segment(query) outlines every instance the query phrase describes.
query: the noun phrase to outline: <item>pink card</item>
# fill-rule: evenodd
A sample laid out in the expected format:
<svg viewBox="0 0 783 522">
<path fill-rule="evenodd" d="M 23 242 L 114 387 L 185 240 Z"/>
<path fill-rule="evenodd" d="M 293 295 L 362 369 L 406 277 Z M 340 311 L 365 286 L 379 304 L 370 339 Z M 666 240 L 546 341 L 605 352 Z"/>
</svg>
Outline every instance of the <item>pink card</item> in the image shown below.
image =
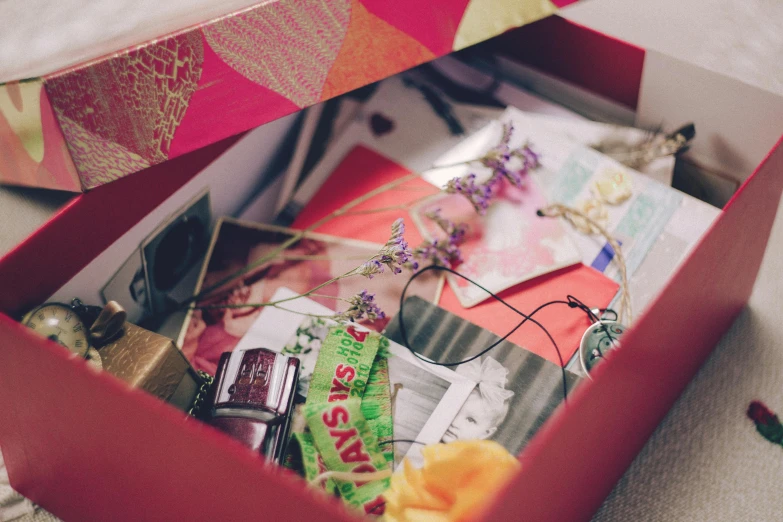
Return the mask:
<svg viewBox="0 0 783 522">
<path fill-rule="evenodd" d="M 484 216 L 478 215 L 471 203 L 461 195 L 439 195 L 417 206 L 411 213 L 416 224 L 424 237 L 434 239 L 444 235 L 438 224 L 425 215 L 440 208 L 440 215 L 458 224 L 463 223 L 468 225 L 466 237 L 460 248 L 463 261 L 457 268 L 459 272 L 495 293 L 550 272 L 581 262 L 581 255 L 560 220 L 539 217 L 535 212 L 547 204 L 543 194 L 532 179 L 527 179 L 523 188 L 516 188 L 507 183 L 501 185 L 494 201 Z M 449 274 L 447 279 L 461 305 L 467 308 L 477 305 L 489 297 L 486 292 L 462 279 Z"/>
</svg>

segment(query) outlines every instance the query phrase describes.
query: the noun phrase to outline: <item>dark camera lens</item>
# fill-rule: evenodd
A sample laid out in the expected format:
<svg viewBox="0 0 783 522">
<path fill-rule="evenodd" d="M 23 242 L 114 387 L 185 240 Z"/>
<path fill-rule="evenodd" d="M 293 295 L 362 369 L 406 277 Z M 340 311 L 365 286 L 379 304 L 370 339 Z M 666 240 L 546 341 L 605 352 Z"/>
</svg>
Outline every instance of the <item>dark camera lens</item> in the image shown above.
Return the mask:
<svg viewBox="0 0 783 522">
<path fill-rule="evenodd" d="M 153 278 L 155 285 L 159 290 L 166 291 L 170 290 L 180 282 L 193 265 L 203 254 L 206 242 L 205 228 L 203 222 L 197 218 L 185 217 L 168 230 L 160 242 L 154 256 Z"/>
</svg>

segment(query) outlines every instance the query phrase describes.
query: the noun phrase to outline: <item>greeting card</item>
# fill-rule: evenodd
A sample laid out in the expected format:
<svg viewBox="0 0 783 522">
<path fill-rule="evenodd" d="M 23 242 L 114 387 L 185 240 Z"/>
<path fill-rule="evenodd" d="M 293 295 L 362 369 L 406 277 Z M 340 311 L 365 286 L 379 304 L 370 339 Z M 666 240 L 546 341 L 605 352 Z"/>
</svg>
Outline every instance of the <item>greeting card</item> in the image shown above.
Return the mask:
<svg viewBox="0 0 783 522">
<path fill-rule="evenodd" d="M 422 203 L 412 211 L 414 220 L 423 236 L 432 240 L 443 234 L 437 222 L 427 217 L 436 212 L 443 218 L 467 226 L 465 238 L 460 246 L 462 261 L 457 267 L 460 273 L 494 293 L 498 293 L 518 284 L 542 275 L 581 262 L 581 255 L 560 220 L 543 219 L 535 213 L 548 203 L 534 181 L 528 179 L 521 188 L 504 184 L 496 195 L 496 199 L 483 216 L 478 214 L 471 203 L 463 196 L 455 194 L 444 194 Z M 447 280 L 462 306 L 469 308 L 490 297 L 486 292 L 462 278 L 448 274 Z"/>
</svg>

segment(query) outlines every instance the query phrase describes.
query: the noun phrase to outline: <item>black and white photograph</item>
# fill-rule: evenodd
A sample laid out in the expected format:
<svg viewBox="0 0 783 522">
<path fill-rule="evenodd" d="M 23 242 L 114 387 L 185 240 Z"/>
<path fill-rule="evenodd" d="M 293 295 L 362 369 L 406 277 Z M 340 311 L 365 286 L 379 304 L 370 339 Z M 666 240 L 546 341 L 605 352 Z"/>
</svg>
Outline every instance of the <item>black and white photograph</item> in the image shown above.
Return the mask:
<svg viewBox="0 0 783 522">
<path fill-rule="evenodd" d="M 456 373 L 478 383 L 442 437 L 443 442 L 472 439 L 490 439 L 499 443 L 512 453 L 518 453 L 541 426 L 563 399 L 563 373 L 558 366 L 512 343 L 504 341 L 488 353 L 472 361 L 455 367 Z M 411 348 L 430 360 L 448 362 L 465 360 L 498 340 L 497 336 L 439 307 L 414 296 L 406 299 L 403 309 L 406 332 Z M 385 334 L 392 341 L 403 345 L 399 324 L 399 314 L 388 324 Z M 569 391 L 577 384 L 579 377 L 567 370 L 566 380 Z"/>
<path fill-rule="evenodd" d="M 394 440 L 415 441 L 395 443 L 395 464 L 399 464 L 406 455 L 414 463 L 419 462 L 419 453 L 424 444 L 437 443 L 443 439 L 476 387 L 476 382 L 466 375 L 421 361 L 406 349 L 394 342 L 389 342 L 389 376 L 394 422 Z M 336 312 L 306 297 L 286 302 L 283 308 L 265 307 L 235 349 L 245 349 L 261 347 L 298 357 L 301 362 L 298 394 L 305 398 L 321 345 L 332 322 L 319 316 L 330 316 Z M 277 301 L 298 295 L 290 289 L 280 287 L 271 299 Z"/>
</svg>

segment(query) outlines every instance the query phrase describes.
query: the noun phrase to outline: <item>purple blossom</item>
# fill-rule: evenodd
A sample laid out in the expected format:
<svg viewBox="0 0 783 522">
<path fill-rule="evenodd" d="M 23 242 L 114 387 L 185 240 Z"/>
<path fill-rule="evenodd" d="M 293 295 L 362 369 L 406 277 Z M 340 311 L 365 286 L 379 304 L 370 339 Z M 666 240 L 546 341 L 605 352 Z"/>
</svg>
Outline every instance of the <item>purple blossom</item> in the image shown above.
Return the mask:
<svg viewBox="0 0 783 522">
<path fill-rule="evenodd" d="M 425 216 L 434 221 L 449 237 L 451 243 L 459 244 L 463 241 L 467 231 L 467 225 L 463 223 L 457 224 L 450 220 L 441 216 L 441 208 L 437 208 L 426 213 Z"/>
<path fill-rule="evenodd" d="M 540 155 L 531 148 L 529 143 L 527 143 L 519 149 L 517 149 L 516 153 L 524 162 L 526 169 L 530 170 L 538 168 L 540 165 Z"/>
<path fill-rule="evenodd" d="M 517 187 L 521 187 L 529 170 L 537 168 L 539 164 L 539 155 L 531 149 L 528 143 L 514 149 L 509 145 L 514 129 L 512 123 L 504 123 L 500 143 L 491 149 L 475 162 L 491 170 L 491 174 L 487 180 L 482 183 L 476 183 L 477 176 L 471 173 L 460 178 L 454 178 L 448 182 L 445 189 L 446 193 L 454 193 L 463 195 L 471 202 L 478 213 L 483 215 L 490 204 L 492 199 L 501 180 L 505 178 L 508 182 Z"/>
<path fill-rule="evenodd" d="M 387 242 L 379 253 L 379 260 L 381 264 L 385 265 L 395 274 L 401 273 L 403 266 L 412 259 L 412 254 L 407 242 L 404 238 L 405 226 L 402 218 L 398 218 L 392 225 L 392 234 Z"/>
<path fill-rule="evenodd" d="M 445 192 L 452 194 L 460 194 L 467 198 L 473 205 L 475 209 L 479 214 L 483 215 L 491 202 L 492 197 L 499 178 L 493 177 L 483 183 L 477 184 L 476 179 L 477 175 L 472 173 L 460 178 L 454 178 L 446 184 Z"/>
<path fill-rule="evenodd" d="M 447 239 L 437 239 L 430 241 L 426 241 L 414 250 L 414 255 L 419 258 L 427 260 L 436 265 L 451 267 L 455 266 L 462 262 L 461 252 L 458 246 L 452 243 Z"/>
<path fill-rule="evenodd" d="M 371 278 L 376 274 L 384 273 L 384 266 L 388 267 L 394 274 L 398 274 L 402 272 L 402 266 L 410 266 L 413 258 L 413 254 L 407 242 L 404 238 L 405 226 L 402 218 L 398 218 L 392 225 L 392 233 L 389 239 L 386 243 L 374 257 L 358 267 L 355 273 Z"/>
<path fill-rule="evenodd" d="M 485 154 L 478 162 L 493 171 L 492 177 L 504 177 L 513 185 L 517 187 L 521 186 L 528 171 L 539 166 L 539 155 L 531 149 L 528 143 L 514 149 L 510 147 L 510 142 L 514 129 L 512 122 L 504 123 L 500 143 Z"/>
<path fill-rule="evenodd" d="M 437 265 L 451 267 L 455 266 L 462 262 L 461 252 L 458 245 L 462 243 L 467 232 L 467 225 L 461 223 L 458 225 L 447 219 L 441 216 L 439 208 L 424 214 L 430 219 L 436 222 L 448 237 L 440 238 L 424 242 L 413 251 L 414 257 L 429 261 Z"/>
<path fill-rule="evenodd" d="M 364 263 L 357 268 L 357 273 L 366 277 L 372 279 L 375 274 L 383 273 L 383 266 L 379 260 L 373 258 Z"/>
<path fill-rule="evenodd" d="M 355 322 L 366 318 L 370 321 L 374 321 L 378 319 L 385 319 L 385 314 L 374 301 L 375 294 L 369 293 L 366 289 L 348 299 L 349 304 L 349 308 L 335 316 L 334 319 L 341 322 L 350 321 Z"/>
</svg>

